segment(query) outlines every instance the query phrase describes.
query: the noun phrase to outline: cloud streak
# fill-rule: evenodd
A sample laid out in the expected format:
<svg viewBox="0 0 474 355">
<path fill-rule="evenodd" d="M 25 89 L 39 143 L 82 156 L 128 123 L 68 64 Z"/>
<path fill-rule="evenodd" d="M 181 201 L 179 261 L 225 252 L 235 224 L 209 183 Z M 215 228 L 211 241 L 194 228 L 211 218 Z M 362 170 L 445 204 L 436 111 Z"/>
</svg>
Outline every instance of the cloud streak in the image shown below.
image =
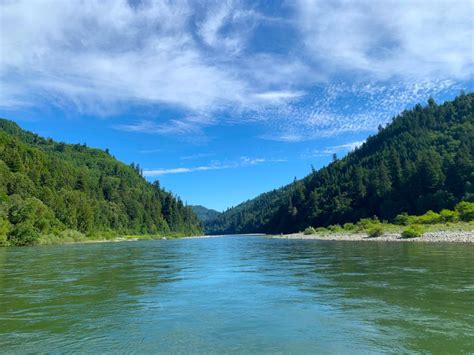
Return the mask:
<svg viewBox="0 0 474 355">
<path fill-rule="evenodd" d="M 155 169 L 145 169 L 142 174 L 146 177 L 154 177 L 173 174 L 192 173 L 192 172 L 205 171 L 215 170 L 232 169 L 243 167 L 255 166 L 266 163 L 278 163 L 286 161 L 285 159 L 275 159 L 255 158 L 251 158 L 243 156 L 238 161 L 224 162 L 215 161 L 207 165 L 192 167 L 165 168 Z"/>
<path fill-rule="evenodd" d="M 354 141 L 343 144 L 334 146 L 330 146 L 323 149 L 316 149 L 307 151 L 300 155 L 302 159 L 308 159 L 316 157 L 322 157 L 329 156 L 333 154 L 342 153 L 346 153 L 351 152 L 360 147 L 365 141 Z"/>
</svg>

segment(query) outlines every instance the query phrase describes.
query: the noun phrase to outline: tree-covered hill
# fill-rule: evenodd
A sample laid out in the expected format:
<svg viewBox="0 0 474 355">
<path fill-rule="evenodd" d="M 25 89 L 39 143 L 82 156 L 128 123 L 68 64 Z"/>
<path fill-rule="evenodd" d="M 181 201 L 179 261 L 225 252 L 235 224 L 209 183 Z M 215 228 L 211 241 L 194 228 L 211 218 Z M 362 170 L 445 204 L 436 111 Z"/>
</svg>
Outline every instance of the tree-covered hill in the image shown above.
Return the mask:
<svg viewBox="0 0 474 355">
<path fill-rule="evenodd" d="M 73 145 L 42 138 L 35 134 L 22 130 L 15 122 L 0 119 L 0 244 L 20 245 L 38 243 L 42 237 L 54 235 L 58 238 L 82 234 L 90 236 L 104 234 L 114 235 L 125 234 L 196 234 L 201 232 L 200 222 L 189 206 L 185 206 L 182 201 L 160 187 L 158 182 L 150 184 L 142 176 L 139 166 L 133 164 L 129 166 L 118 161 L 106 151 L 92 149 L 80 144 Z"/>
<path fill-rule="evenodd" d="M 193 205 L 191 207 L 193 211 L 201 222 L 205 223 L 216 219 L 220 214 L 221 213 L 213 209 L 210 209 L 200 205 Z"/>
<path fill-rule="evenodd" d="M 301 231 L 309 226 L 324 226 L 356 221 L 362 218 L 377 216 L 382 219 L 391 220 L 399 213 L 422 214 L 429 210 L 438 211 L 444 208 L 452 209 L 456 203 L 462 200 L 474 201 L 474 163 L 473 159 L 474 139 L 473 118 L 474 94 L 462 94 L 453 101 L 438 105 L 431 98 L 425 108 L 417 104 L 412 110 L 403 112 L 384 128 L 380 127 L 378 134 L 369 137 L 363 145 L 345 157 L 282 188 L 268 192 L 228 210 L 206 225 L 206 231 L 213 233 L 247 233 L 258 232 L 273 233 Z"/>
</svg>

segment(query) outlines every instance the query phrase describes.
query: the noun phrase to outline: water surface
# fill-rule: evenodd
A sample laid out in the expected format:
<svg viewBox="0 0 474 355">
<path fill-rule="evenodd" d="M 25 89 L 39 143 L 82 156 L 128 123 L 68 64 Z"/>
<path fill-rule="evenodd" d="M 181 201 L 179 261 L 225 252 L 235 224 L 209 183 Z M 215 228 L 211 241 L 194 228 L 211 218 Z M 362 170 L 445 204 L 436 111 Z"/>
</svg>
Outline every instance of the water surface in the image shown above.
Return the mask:
<svg viewBox="0 0 474 355">
<path fill-rule="evenodd" d="M 397 352 L 474 352 L 474 248 L 473 244 L 352 242 L 336 242 L 272 239 L 248 236 L 229 236 L 220 238 L 150 241 L 15 248 L 0 248 L 0 348 L 2 352 L 35 352 L 76 351 L 93 353 L 114 352 L 243 352 L 338 353 Z"/>
</svg>

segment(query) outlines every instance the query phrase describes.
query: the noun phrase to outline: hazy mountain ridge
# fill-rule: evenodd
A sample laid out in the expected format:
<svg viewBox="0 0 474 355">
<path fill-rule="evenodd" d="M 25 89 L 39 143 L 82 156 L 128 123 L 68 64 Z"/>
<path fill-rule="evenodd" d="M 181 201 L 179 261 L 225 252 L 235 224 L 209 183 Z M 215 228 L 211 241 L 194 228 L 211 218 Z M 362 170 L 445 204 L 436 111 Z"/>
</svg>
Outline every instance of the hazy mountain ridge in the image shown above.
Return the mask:
<svg viewBox="0 0 474 355">
<path fill-rule="evenodd" d="M 213 209 L 207 208 L 201 205 L 192 205 L 190 206 L 195 214 L 202 223 L 206 223 L 214 220 L 222 213 Z"/>
</svg>

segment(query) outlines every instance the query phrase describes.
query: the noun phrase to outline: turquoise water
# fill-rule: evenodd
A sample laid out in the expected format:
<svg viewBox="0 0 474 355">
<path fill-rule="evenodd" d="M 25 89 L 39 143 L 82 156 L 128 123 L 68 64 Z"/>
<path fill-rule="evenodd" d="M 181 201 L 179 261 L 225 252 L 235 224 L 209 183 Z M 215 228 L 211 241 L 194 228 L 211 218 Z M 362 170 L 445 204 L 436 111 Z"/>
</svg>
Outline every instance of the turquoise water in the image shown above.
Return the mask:
<svg viewBox="0 0 474 355">
<path fill-rule="evenodd" d="M 0 352 L 170 352 L 282 352 L 286 353 L 449 352 L 474 352 L 474 248 L 473 244 L 350 242 L 335 242 L 273 239 L 248 236 L 230 236 L 219 238 L 149 241 L 14 248 L 0 248 Z"/>
</svg>

